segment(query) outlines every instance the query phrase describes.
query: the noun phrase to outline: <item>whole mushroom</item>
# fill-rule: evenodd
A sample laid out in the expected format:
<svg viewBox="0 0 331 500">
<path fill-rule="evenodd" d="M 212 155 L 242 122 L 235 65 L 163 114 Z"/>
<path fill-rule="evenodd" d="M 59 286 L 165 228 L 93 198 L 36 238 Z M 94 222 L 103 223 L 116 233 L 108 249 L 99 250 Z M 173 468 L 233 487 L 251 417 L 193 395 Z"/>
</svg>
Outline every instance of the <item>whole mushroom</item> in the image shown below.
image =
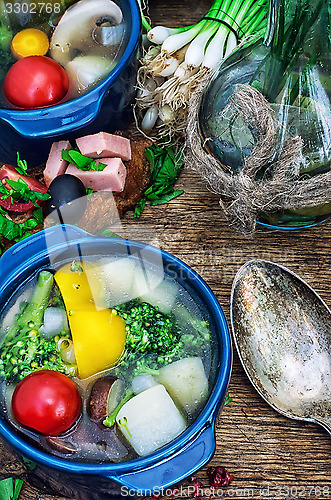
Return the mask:
<svg viewBox="0 0 331 500">
<path fill-rule="evenodd" d="M 78 53 L 85 53 L 88 47 L 95 45 L 94 34 L 95 30 L 103 24 L 108 23 L 115 26 L 121 23 L 123 18 L 121 9 L 112 0 L 80 0 L 65 11 L 53 33 L 50 43 L 50 56 L 65 67 Z"/>
</svg>

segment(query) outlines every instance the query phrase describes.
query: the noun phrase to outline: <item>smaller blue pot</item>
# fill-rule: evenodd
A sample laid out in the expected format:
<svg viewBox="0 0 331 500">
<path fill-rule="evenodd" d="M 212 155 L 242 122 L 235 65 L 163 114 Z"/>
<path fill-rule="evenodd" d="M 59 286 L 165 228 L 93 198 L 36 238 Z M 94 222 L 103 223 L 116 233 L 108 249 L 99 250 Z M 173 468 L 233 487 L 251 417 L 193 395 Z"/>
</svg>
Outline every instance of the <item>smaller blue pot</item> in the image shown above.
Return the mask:
<svg viewBox="0 0 331 500">
<path fill-rule="evenodd" d="M 137 67 L 137 54 L 141 33 L 141 18 L 139 8 L 136 0 L 117 0 L 128 26 L 129 35 L 126 47 L 119 62 L 106 78 L 88 92 L 77 98 L 59 105 L 33 110 L 22 110 L 0 109 L 0 162 L 16 165 L 17 152 L 21 153 L 19 158 L 27 160 L 29 168 L 40 165 L 46 161 L 52 143 L 63 139 L 72 140 L 81 136 L 101 131 L 112 132 L 125 129 L 132 115 L 132 104 L 135 94 L 135 87 Z"/>
<path fill-rule="evenodd" d="M 68 225 L 63 225 L 41 231 L 23 240 L 6 251 L 0 260 L 0 311 L 19 286 L 39 270 L 57 262 L 69 261 L 80 255 L 87 256 L 140 254 L 146 262 L 152 263 L 161 257 L 165 271 L 173 277 L 204 305 L 210 320 L 210 326 L 214 339 L 214 351 L 213 369 L 215 373 L 210 396 L 204 408 L 191 426 L 172 442 L 146 457 L 141 457 L 127 462 L 102 464 L 76 462 L 69 459 L 58 458 L 39 450 L 18 433 L 0 413 L 0 435 L 9 446 L 21 456 L 28 458 L 37 464 L 35 474 L 42 478 L 42 482 L 56 486 L 58 492 L 80 498 L 98 499 L 103 500 L 123 496 L 147 496 L 173 485 L 193 474 L 210 460 L 215 450 L 215 421 L 219 408 L 223 405 L 230 377 L 232 362 L 232 349 L 230 336 L 225 316 L 214 294 L 203 280 L 187 265 L 175 257 L 154 247 L 133 241 L 93 236 L 78 228 Z"/>
</svg>

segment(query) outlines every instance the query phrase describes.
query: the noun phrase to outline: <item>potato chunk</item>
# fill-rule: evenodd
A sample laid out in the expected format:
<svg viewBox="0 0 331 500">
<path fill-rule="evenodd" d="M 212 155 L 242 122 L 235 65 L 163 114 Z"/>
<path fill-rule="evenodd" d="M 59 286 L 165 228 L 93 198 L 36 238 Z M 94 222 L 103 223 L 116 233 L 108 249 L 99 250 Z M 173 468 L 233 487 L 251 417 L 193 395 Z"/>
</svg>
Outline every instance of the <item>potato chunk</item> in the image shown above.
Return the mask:
<svg viewBox="0 0 331 500">
<path fill-rule="evenodd" d="M 186 429 L 186 421 L 177 408 L 163 385 L 158 384 L 146 390 L 135 396 L 123 405 L 117 416 L 116 421 L 121 431 L 131 445 L 140 456 L 148 455 L 162 446 L 170 442 Z"/>
<path fill-rule="evenodd" d="M 157 378 L 159 382 L 163 384 L 176 404 L 181 408 L 185 410 L 188 414 L 192 414 L 206 399 L 208 392 L 208 381 L 206 376 L 201 358 L 197 357 L 189 357 L 172 363 L 161 368 Z"/>
</svg>

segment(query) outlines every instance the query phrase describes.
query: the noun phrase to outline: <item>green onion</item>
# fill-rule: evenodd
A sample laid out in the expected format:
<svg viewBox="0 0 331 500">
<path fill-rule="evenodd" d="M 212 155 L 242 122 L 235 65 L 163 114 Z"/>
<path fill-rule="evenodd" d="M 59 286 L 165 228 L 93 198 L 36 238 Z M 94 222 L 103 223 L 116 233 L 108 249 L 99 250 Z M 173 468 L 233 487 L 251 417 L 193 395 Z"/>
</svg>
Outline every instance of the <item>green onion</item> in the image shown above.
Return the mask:
<svg viewBox="0 0 331 500">
<path fill-rule="evenodd" d="M 265 29 L 267 25 L 267 0 L 216 0 L 204 17 L 194 25 L 175 28 L 157 26 L 147 32 L 147 37 L 152 44 L 142 61 L 143 65 L 138 74 L 138 89 L 137 105 L 141 131 L 148 134 L 157 126 L 156 137 L 160 139 L 166 137 L 170 140 L 177 134 L 181 136 L 185 135 L 187 110 L 191 95 L 208 73 L 216 68 L 224 58 L 234 50 L 240 41 Z"/>
</svg>

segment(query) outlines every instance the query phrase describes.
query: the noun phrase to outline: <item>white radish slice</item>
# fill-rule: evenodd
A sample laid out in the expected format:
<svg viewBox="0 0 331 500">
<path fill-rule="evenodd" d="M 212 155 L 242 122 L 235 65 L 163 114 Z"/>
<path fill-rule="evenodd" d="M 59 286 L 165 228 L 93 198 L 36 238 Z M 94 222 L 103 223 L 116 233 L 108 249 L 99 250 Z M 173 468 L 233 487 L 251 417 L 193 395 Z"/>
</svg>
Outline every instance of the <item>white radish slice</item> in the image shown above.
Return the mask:
<svg viewBox="0 0 331 500">
<path fill-rule="evenodd" d="M 163 385 L 157 385 L 135 396 L 122 406 L 118 414 L 116 420 L 118 427 L 134 449 L 138 455 L 143 456 L 147 455 L 176 438 L 181 433 L 186 429 L 186 421 L 177 408 Z"/>
<path fill-rule="evenodd" d="M 161 312 L 167 314 L 171 313 L 175 306 L 176 297 L 177 293 L 177 287 L 175 283 L 168 281 L 163 281 L 155 287 L 149 289 L 144 293 L 140 294 L 140 299 L 144 302 L 150 303 L 150 304 L 159 308 Z"/>
<path fill-rule="evenodd" d="M 62 333 L 67 333 L 69 330 L 67 316 L 66 311 L 60 308 L 56 307 L 49 307 L 45 309 L 44 316 L 44 324 L 40 328 L 40 332 L 44 337 L 49 339 L 53 337 Z"/>
<path fill-rule="evenodd" d="M 208 394 L 208 381 L 206 376 L 201 358 L 197 357 L 188 357 L 172 363 L 161 368 L 157 377 L 158 381 L 163 384 L 177 405 L 188 414 L 192 414 L 205 401 Z"/>
<path fill-rule="evenodd" d="M 125 257 L 117 259 L 110 259 L 108 258 L 100 259 L 93 269 L 93 275 L 90 282 L 88 271 L 86 270 L 90 284 L 94 275 L 99 277 L 101 285 L 99 293 L 94 296 L 95 303 L 100 307 L 115 307 L 115 306 L 126 302 L 136 297 L 136 296 L 133 290 L 133 281 L 137 260 L 131 257 Z"/>
<path fill-rule="evenodd" d="M 132 389 L 135 394 L 138 394 L 153 387 L 158 384 L 152 375 L 148 374 L 141 374 L 143 375 L 138 375 L 133 378 L 132 383 Z"/>
</svg>

